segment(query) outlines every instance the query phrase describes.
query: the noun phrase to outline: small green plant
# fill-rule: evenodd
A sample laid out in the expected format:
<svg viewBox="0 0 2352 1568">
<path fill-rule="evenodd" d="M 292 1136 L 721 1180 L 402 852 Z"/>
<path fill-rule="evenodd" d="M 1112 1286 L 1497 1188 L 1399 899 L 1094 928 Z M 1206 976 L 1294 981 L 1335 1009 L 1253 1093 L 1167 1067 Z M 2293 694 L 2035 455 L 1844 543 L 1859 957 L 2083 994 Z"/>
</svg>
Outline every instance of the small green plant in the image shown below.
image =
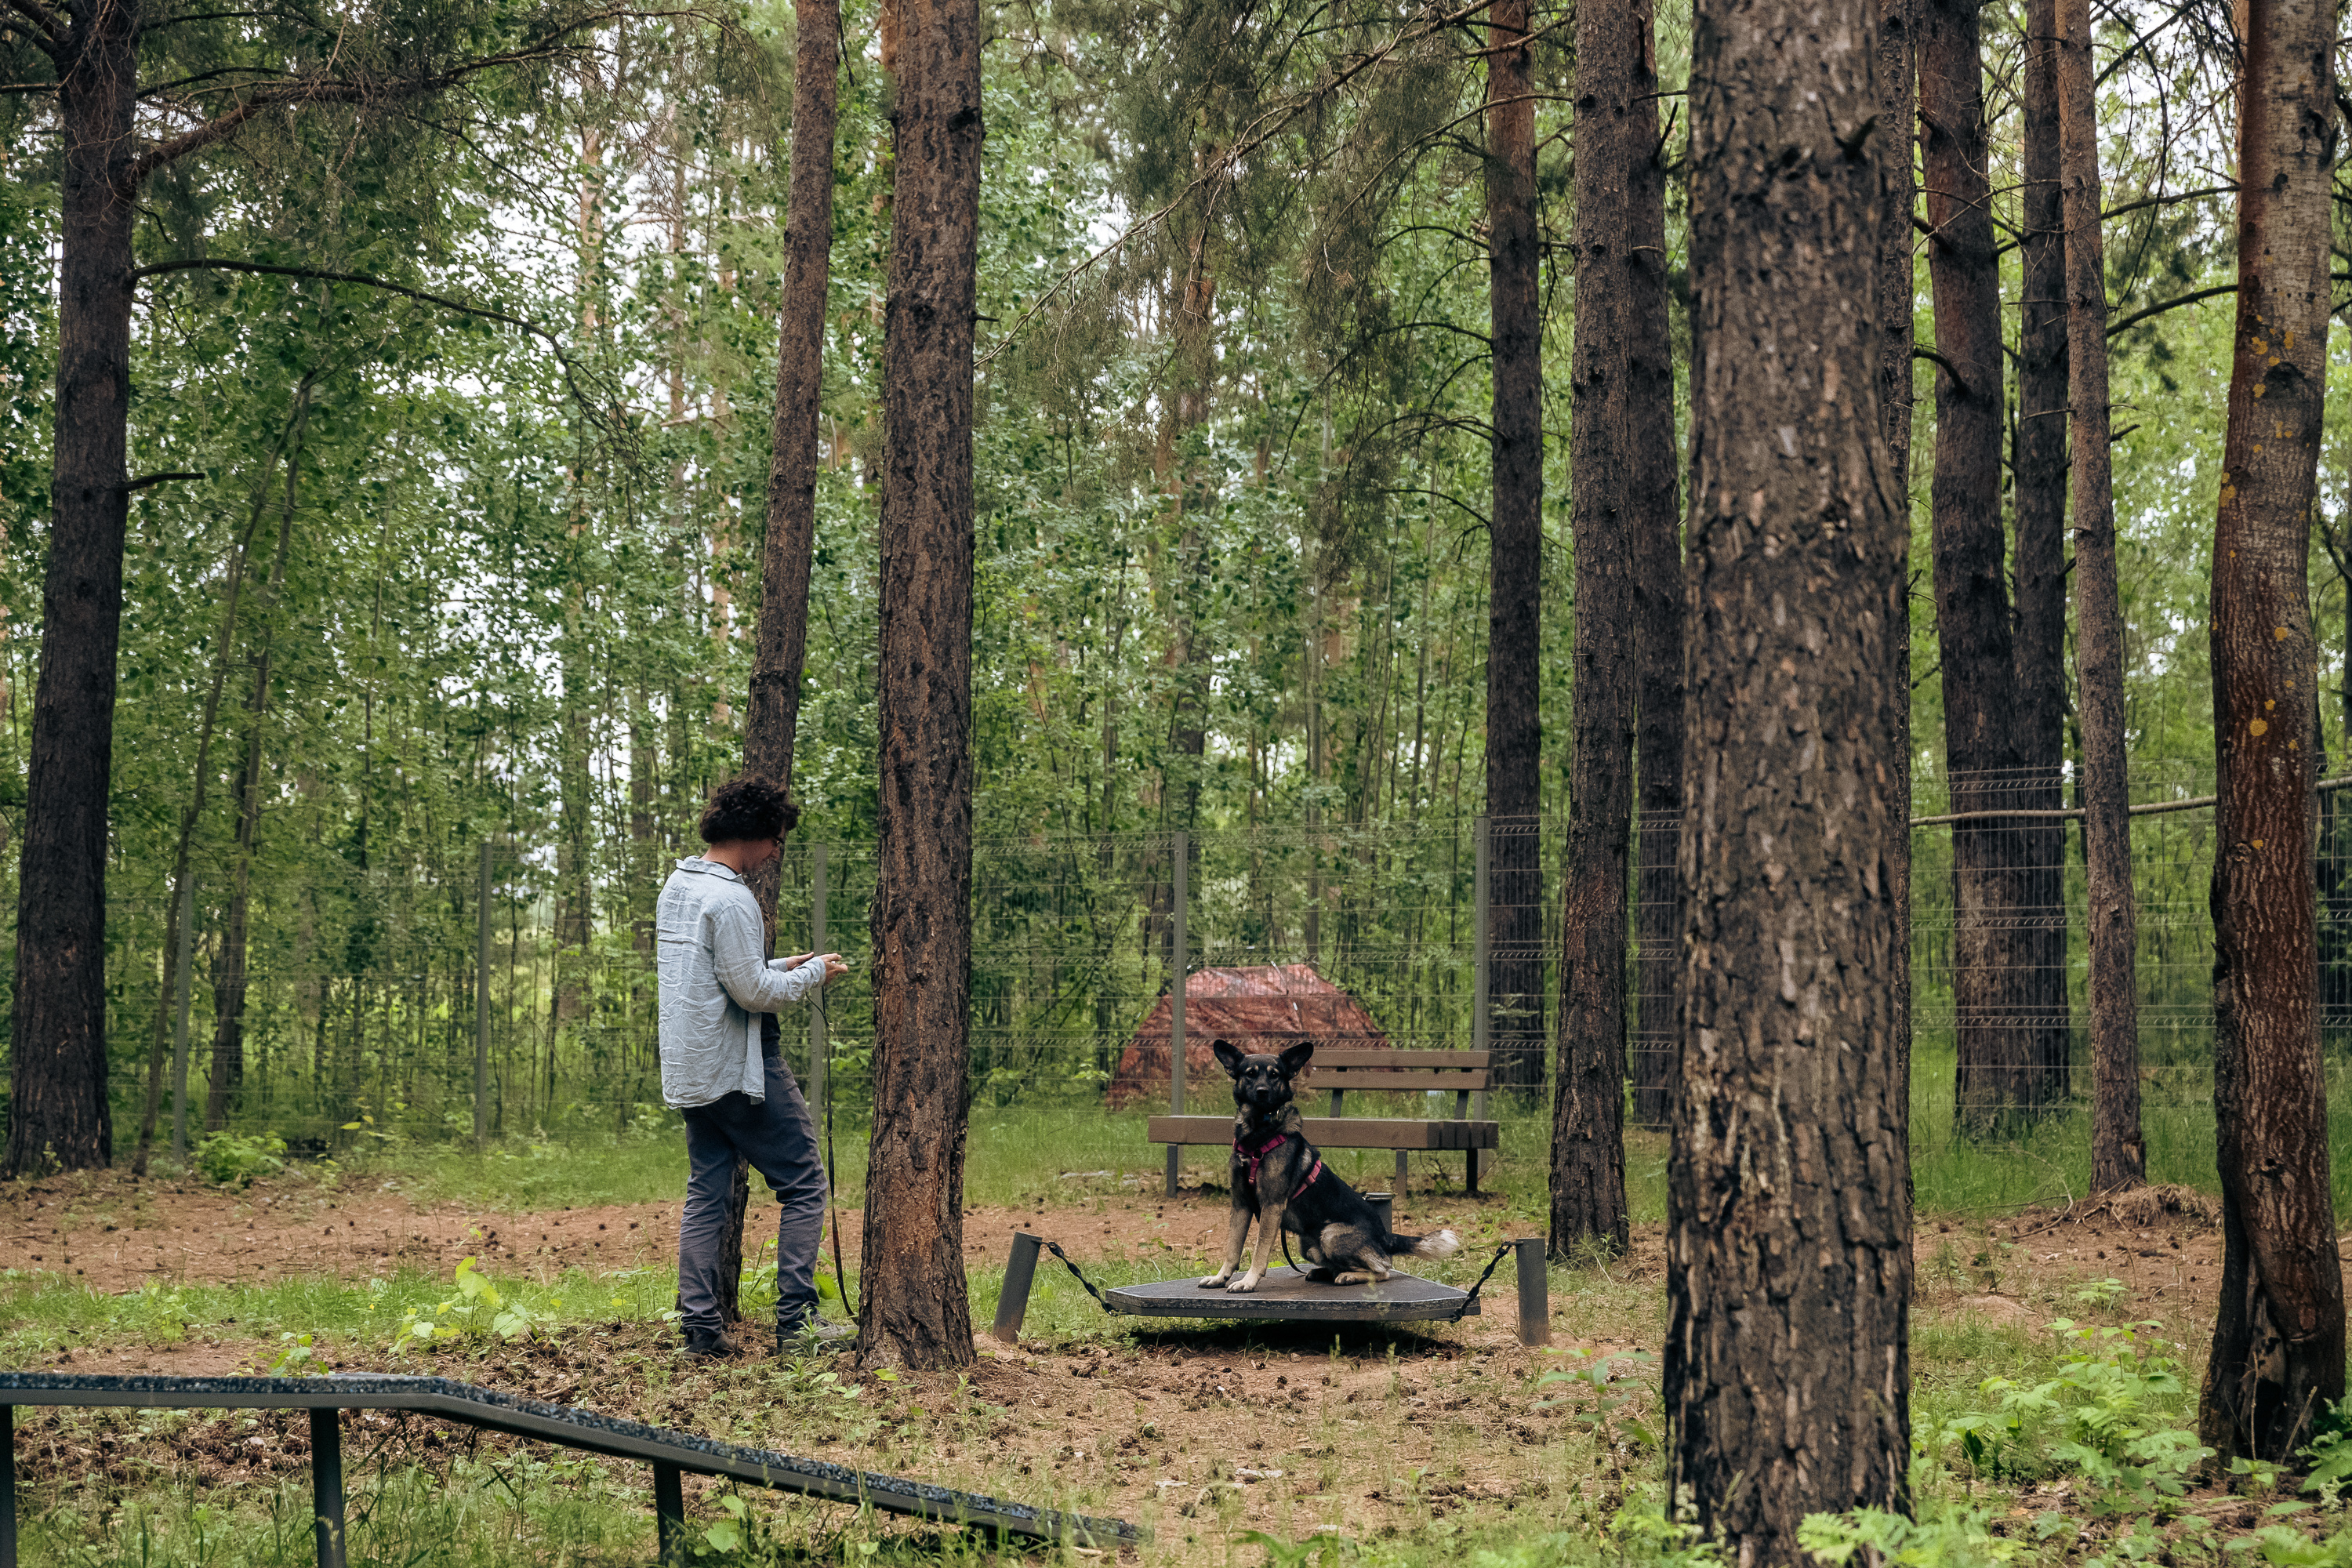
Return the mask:
<svg viewBox="0 0 2352 1568">
<path fill-rule="evenodd" d="M 1821 1562 L 1843 1568 L 1859 1556 L 1867 1563 L 1898 1564 L 1903 1568 L 1977 1568 L 2010 1562 L 2021 1553 L 2024 1543 L 1992 1534 L 1990 1527 L 1992 1510 L 1942 1502 L 1923 1503 L 1916 1519 L 1876 1508 L 1809 1516 L 1799 1525 L 1799 1544 Z"/>
<path fill-rule="evenodd" d="M 1636 1447 L 1646 1449 L 1658 1446 L 1658 1433 L 1636 1413 L 1636 1407 L 1646 1405 L 1647 1384 L 1638 1375 L 1642 1363 L 1652 1358 L 1640 1350 L 1597 1357 L 1580 1348 L 1564 1353 L 1578 1365 L 1547 1372 L 1537 1380 L 1538 1388 L 1562 1384 L 1591 1392 L 1591 1405 L 1571 1410 L 1570 1418 L 1594 1440 L 1613 1453 L 1617 1437 L 1630 1438 Z M 1539 1409 L 1570 1404 L 1572 1396 L 1538 1401 L 1533 1407 Z"/>
<path fill-rule="evenodd" d="M 1937 1435 L 1942 1447 L 1957 1446 L 1974 1474 L 2026 1479 L 2062 1469 L 2081 1475 L 2094 1513 L 2148 1513 L 2184 1493 L 2187 1474 L 2213 1452 L 2189 1431 L 2160 1423 L 2184 1397 L 2177 1363 L 2143 1342 L 2142 1332 L 2161 1326 L 2149 1321 L 2122 1327 L 2085 1328 L 2060 1320 L 2052 1331 L 2074 1342 L 2056 1377 L 2030 1385 L 1998 1377 L 1979 1384 L 1979 1392 L 1999 1398 L 1997 1410 L 1953 1416 Z"/>
<path fill-rule="evenodd" d="M 281 1349 L 268 1369 L 270 1376 L 308 1376 L 313 1372 L 316 1360 L 312 1334 L 286 1332 L 280 1334 Z"/>
<path fill-rule="evenodd" d="M 2110 1277 L 2086 1283 L 2074 1292 L 2074 1299 L 2083 1305 L 2103 1310 L 2114 1307 L 2126 1294 L 2126 1286 L 2120 1279 Z"/>
<path fill-rule="evenodd" d="M 461 1259 L 455 1272 L 456 1293 L 436 1304 L 429 1316 L 408 1308 L 390 1346 L 396 1354 L 420 1342 L 491 1332 L 509 1342 L 530 1333 L 547 1321 L 550 1314 L 533 1310 L 519 1299 L 510 1300 L 478 1266 L 478 1258 L 470 1256 Z M 560 1299 L 550 1304 L 560 1308 Z"/>
<path fill-rule="evenodd" d="M 215 1184 L 247 1187 L 257 1177 L 283 1172 L 287 1144 L 273 1132 L 242 1135 L 223 1131 L 206 1134 L 193 1151 L 192 1161 L 197 1172 Z"/>
</svg>

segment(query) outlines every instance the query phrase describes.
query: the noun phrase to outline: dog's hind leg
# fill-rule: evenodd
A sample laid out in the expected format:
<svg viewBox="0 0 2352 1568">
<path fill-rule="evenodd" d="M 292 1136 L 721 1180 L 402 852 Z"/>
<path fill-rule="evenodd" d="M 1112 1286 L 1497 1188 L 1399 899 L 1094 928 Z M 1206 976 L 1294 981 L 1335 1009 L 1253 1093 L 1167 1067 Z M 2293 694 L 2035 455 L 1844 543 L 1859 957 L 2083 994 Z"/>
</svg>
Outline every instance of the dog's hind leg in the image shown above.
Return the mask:
<svg viewBox="0 0 2352 1568">
<path fill-rule="evenodd" d="M 1241 1293 L 1254 1291 L 1268 1268 L 1276 1237 L 1281 1226 L 1281 1209 L 1268 1207 L 1261 1210 L 1258 1217 L 1259 1230 L 1250 1268 L 1242 1279 L 1232 1281 L 1225 1286 L 1227 1292 Z M 1237 1236 L 1234 1247 L 1234 1257 L 1238 1259 L 1239 1239 Z"/>
<path fill-rule="evenodd" d="M 1344 1258 L 1356 1266 L 1335 1273 L 1331 1282 L 1340 1285 L 1385 1282 L 1390 1277 L 1387 1257 L 1381 1249 L 1377 1239 L 1368 1238 L 1360 1231 L 1340 1237 L 1341 1226 L 1334 1226 L 1326 1229 L 1325 1245 L 1331 1250 L 1335 1265 Z M 1352 1258 L 1346 1252 L 1343 1248 L 1352 1248 Z"/>
<path fill-rule="evenodd" d="M 1252 1216 L 1249 1208 L 1236 1202 L 1230 1210 L 1229 1239 L 1225 1260 L 1222 1268 L 1217 1273 L 1198 1279 L 1199 1288 L 1211 1289 L 1225 1286 L 1241 1265 L 1244 1244 Z"/>
</svg>

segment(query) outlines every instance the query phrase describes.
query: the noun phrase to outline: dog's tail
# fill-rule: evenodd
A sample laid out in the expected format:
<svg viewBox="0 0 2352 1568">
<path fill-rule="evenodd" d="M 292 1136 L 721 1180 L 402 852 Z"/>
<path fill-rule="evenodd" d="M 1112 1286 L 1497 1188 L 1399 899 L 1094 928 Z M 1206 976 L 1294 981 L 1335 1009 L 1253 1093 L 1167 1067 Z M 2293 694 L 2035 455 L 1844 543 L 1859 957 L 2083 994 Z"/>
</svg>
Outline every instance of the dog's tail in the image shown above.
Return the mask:
<svg viewBox="0 0 2352 1568">
<path fill-rule="evenodd" d="M 1459 1238 L 1451 1228 L 1446 1228 L 1423 1237 L 1392 1233 L 1384 1238 L 1383 1250 L 1392 1257 L 1408 1255 L 1426 1258 L 1441 1258 L 1451 1255 L 1459 1248 Z"/>
</svg>

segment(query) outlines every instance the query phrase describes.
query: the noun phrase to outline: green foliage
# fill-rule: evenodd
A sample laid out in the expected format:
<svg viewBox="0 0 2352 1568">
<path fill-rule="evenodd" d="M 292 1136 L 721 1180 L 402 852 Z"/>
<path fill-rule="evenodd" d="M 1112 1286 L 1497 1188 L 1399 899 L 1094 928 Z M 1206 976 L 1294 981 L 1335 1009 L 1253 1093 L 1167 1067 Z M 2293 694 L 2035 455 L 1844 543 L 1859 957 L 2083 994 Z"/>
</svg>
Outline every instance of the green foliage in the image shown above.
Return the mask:
<svg viewBox="0 0 2352 1568">
<path fill-rule="evenodd" d="M 224 1131 L 206 1134 L 190 1153 L 194 1168 L 215 1184 L 247 1186 L 258 1176 L 275 1174 L 285 1169 L 283 1158 L 288 1150 L 284 1141 L 270 1131 L 239 1134 Z"/>
<path fill-rule="evenodd" d="M 476 1257 L 464 1258 L 455 1268 L 455 1292 L 433 1306 L 429 1315 L 413 1307 L 406 1310 L 390 1345 L 395 1354 L 425 1342 L 492 1334 L 509 1342 L 527 1335 L 548 1321 L 549 1314 L 526 1302 L 519 1293 L 510 1297 L 478 1269 Z M 550 1310 L 562 1308 L 560 1297 L 548 1302 Z"/>
<path fill-rule="evenodd" d="M 2126 1327 L 2083 1328 L 2062 1319 L 2051 1331 L 2071 1343 L 2056 1376 L 2029 1384 L 1997 1376 L 1980 1383 L 1979 1392 L 1999 1401 L 1992 1411 L 1960 1414 L 1944 1420 L 1929 1444 L 1931 1451 L 1957 1451 L 1971 1474 L 1990 1479 L 2027 1479 L 2061 1472 L 2081 1477 L 2088 1504 L 2095 1514 L 2148 1514 L 2184 1494 L 2188 1474 L 2212 1453 L 2189 1431 L 2164 1423 L 2180 1414 L 2186 1393 L 2176 1363 L 2148 1335 L 2161 1325 L 2147 1321 Z"/>
<path fill-rule="evenodd" d="M 1799 1525 L 1799 1543 L 1817 1559 L 1836 1568 L 1844 1568 L 1858 1558 L 1865 1564 L 1892 1563 L 1903 1568 L 1987 1568 L 2016 1560 L 2024 1552 L 2023 1542 L 1990 1532 L 1993 1508 L 1940 1500 L 1919 1507 L 1916 1519 L 1885 1510 L 1863 1509 L 1838 1515 L 1810 1515 Z"/>
</svg>

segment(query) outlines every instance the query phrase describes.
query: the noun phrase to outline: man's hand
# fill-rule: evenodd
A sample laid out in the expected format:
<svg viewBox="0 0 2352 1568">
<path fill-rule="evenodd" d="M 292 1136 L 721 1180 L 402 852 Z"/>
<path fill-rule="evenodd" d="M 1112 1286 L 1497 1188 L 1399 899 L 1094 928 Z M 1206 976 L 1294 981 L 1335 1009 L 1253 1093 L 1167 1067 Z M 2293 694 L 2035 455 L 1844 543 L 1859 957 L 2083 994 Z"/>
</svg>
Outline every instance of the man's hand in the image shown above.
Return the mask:
<svg viewBox="0 0 2352 1568">
<path fill-rule="evenodd" d="M 828 985 L 849 973 L 849 967 L 837 952 L 820 955 L 810 953 L 793 955 L 783 961 L 785 969 L 795 970 L 814 959 L 821 957 L 825 966 L 824 984 Z"/>
</svg>

